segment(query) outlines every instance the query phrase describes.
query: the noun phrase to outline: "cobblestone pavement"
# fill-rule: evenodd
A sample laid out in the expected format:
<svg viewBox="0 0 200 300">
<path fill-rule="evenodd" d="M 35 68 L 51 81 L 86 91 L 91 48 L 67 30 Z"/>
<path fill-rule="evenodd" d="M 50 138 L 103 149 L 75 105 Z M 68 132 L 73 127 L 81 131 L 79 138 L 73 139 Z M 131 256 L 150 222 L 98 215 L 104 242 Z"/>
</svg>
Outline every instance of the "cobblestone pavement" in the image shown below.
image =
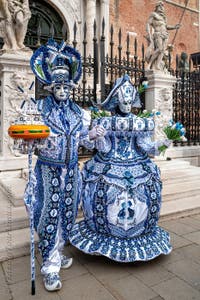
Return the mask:
<svg viewBox="0 0 200 300">
<path fill-rule="evenodd" d="M 70 269 L 61 271 L 61 275 L 63 287 L 59 292 L 52 293 L 45 291 L 40 273 L 40 266 L 41 258 L 37 253 L 36 268 L 36 295 L 31 297 L 30 290 L 30 256 L 25 256 L 1 263 L 0 266 L 0 300 L 25 300 L 29 299 L 38 300 L 52 300 L 121 300 L 192 300 L 196 299 L 200 300 L 200 214 L 163 222 L 159 224 L 170 232 L 173 249 L 170 255 L 166 256 L 163 255 L 149 262 L 140 262 L 128 264 L 117 263 L 100 256 L 90 256 L 82 253 L 71 246 L 66 247 L 65 252 L 74 256 L 74 263 Z"/>
</svg>

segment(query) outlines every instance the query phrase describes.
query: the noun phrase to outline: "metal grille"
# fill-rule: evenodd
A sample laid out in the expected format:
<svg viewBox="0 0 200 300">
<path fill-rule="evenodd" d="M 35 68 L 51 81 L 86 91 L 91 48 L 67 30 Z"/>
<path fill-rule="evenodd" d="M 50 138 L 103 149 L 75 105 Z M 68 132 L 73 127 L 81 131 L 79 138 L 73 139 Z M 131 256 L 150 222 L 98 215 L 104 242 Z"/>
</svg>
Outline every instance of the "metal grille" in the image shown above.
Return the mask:
<svg viewBox="0 0 200 300">
<path fill-rule="evenodd" d="M 174 74 L 177 78 L 177 81 L 174 87 L 173 98 L 173 117 L 176 122 L 179 121 L 183 124 L 186 129 L 186 134 L 187 142 L 176 142 L 174 146 L 182 145 L 180 146 L 189 145 L 200 145 L 200 68 L 197 66 L 195 70 L 191 71 L 191 60 L 189 66 L 189 72 L 180 72 L 177 67 Z M 178 67 L 178 56 L 176 57 L 177 65 Z"/>
<path fill-rule="evenodd" d="M 109 45 L 108 53 L 106 53 L 105 44 L 106 44 L 105 29 L 105 23 L 103 18 L 101 26 L 101 33 L 99 42 L 97 38 L 97 30 L 96 21 L 94 21 L 93 30 L 93 56 L 87 54 L 87 30 L 86 23 L 84 24 L 83 33 L 83 53 L 82 57 L 83 69 L 82 83 L 73 93 L 73 99 L 78 102 L 78 104 L 84 107 L 90 106 L 92 104 L 98 102 L 97 97 L 102 102 L 111 90 L 116 79 L 126 73 L 129 75 L 134 82 L 136 86 L 139 85 L 145 73 L 144 47 L 143 44 L 140 51 L 141 59 L 138 56 L 138 44 L 137 39 L 135 39 L 133 45 L 130 45 L 130 38 L 128 33 L 126 37 L 125 47 L 122 46 L 122 33 L 120 29 L 118 33 L 118 45 L 115 45 L 114 40 L 114 33 L 113 26 L 110 27 L 110 35 L 108 43 Z M 77 44 L 76 35 L 77 27 L 75 23 L 74 28 L 74 36 L 73 45 L 76 49 Z M 125 56 L 121 55 L 125 52 Z"/>
</svg>

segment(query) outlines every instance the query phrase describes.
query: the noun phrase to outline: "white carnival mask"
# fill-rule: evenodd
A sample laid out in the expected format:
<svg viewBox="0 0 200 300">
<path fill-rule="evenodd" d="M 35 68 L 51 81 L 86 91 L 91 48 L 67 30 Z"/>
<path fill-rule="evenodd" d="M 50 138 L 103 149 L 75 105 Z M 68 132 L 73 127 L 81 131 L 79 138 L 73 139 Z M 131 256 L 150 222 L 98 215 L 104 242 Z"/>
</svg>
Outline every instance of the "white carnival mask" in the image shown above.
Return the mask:
<svg viewBox="0 0 200 300">
<path fill-rule="evenodd" d="M 54 96 L 56 99 L 56 100 L 60 101 L 64 101 L 68 99 L 69 98 L 70 90 L 70 86 L 65 83 L 55 83 L 53 87 L 53 92 Z"/>
<path fill-rule="evenodd" d="M 130 82 L 128 81 L 127 81 L 119 88 L 118 92 L 119 102 L 119 108 L 122 113 L 127 113 L 131 112 L 131 109 L 133 100 L 134 88 Z"/>
</svg>

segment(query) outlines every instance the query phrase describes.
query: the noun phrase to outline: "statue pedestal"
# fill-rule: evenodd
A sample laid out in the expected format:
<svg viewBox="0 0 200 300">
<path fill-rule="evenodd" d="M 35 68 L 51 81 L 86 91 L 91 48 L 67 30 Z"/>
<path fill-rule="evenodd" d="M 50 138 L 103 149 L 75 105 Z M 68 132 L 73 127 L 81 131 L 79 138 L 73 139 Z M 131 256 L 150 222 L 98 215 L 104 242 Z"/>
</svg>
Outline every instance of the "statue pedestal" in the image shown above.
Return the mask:
<svg viewBox="0 0 200 300">
<path fill-rule="evenodd" d="M 13 139 L 8 136 L 8 129 L 10 125 L 16 118 L 23 100 L 27 100 L 35 96 L 34 86 L 30 89 L 31 85 L 35 78 L 31 70 L 30 65 L 30 58 L 33 52 L 29 51 L 18 51 L 10 53 L 5 52 L 4 54 L 0 56 L 0 111 L 1 109 L 0 124 L 1 128 L 0 135 L 0 172 L 10 170 L 19 170 L 27 167 L 27 156 L 20 156 L 18 152 L 13 151 Z"/>
<path fill-rule="evenodd" d="M 157 140 L 165 138 L 165 135 L 162 130 L 163 126 L 165 127 L 172 118 L 173 112 L 173 86 L 176 82 L 176 78 L 170 74 L 166 74 L 162 72 L 152 70 L 148 70 L 145 75 L 147 76 L 149 84 L 147 89 L 145 92 L 145 99 L 146 109 L 149 110 L 155 109 L 155 111 L 159 111 L 162 115 L 155 116 L 155 139 Z"/>
</svg>

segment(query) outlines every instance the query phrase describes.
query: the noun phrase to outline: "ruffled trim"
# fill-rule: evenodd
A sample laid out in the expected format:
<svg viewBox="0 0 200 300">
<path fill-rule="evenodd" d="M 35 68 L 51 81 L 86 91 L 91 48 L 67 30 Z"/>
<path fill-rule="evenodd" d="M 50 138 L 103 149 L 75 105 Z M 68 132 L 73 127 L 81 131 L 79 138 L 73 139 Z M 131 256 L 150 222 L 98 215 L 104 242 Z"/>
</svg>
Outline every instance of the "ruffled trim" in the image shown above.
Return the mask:
<svg viewBox="0 0 200 300">
<path fill-rule="evenodd" d="M 99 254 L 107 257 L 112 260 L 120 262 L 124 262 L 145 261 L 153 259 L 158 256 L 162 254 L 166 255 L 170 253 L 172 249 L 170 242 L 170 238 L 168 233 L 157 225 L 152 232 L 137 237 L 124 239 L 99 233 L 98 234 L 90 229 L 85 221 L 80 222 L 75 224 L 72 229 L 70 233 L 69 239 L 72 245 L 73 245 L 80 250 L 88 254 Z"/>
</svg>

